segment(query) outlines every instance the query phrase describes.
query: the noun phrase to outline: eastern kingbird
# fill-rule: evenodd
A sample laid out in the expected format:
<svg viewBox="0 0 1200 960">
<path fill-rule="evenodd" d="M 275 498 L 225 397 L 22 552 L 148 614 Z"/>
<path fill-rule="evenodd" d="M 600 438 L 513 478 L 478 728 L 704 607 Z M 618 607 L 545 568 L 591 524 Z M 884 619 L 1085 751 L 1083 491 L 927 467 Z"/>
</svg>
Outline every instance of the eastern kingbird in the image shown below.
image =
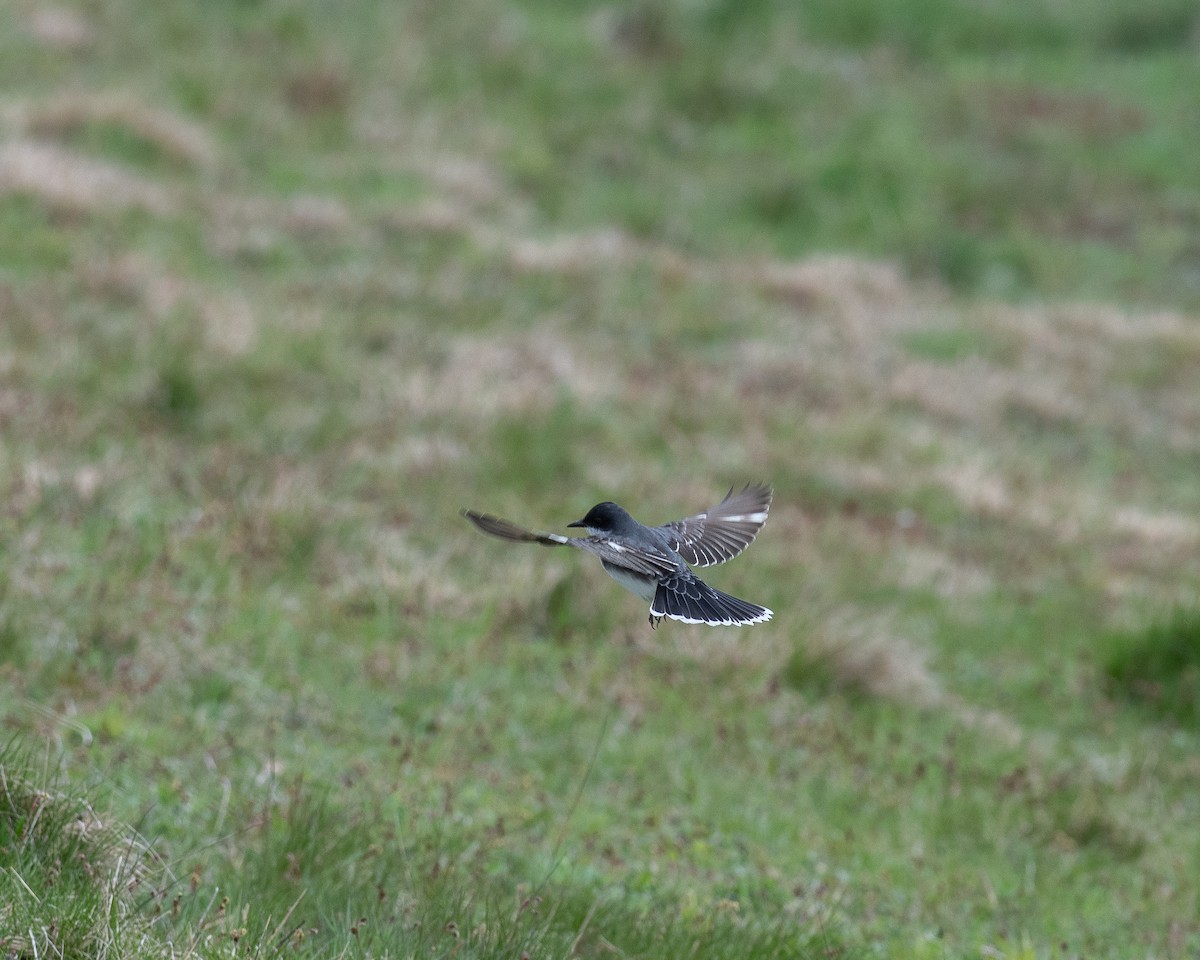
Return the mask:
<svg viewBox="0 0 1200 960">
<path fill-rule="evenodd" d="M 748 484 L 735 495 L 732 488 L 721 503 L 702 513 L 655 527 L 644 526 L 613 501 L 596 504 L 582 519 L 566 525 L 585 528 L 591 536 L 585 538 L 531 532 L 501 518 L 466 509 L 460 512 L 485 533 L 510 541 L 572 546 L 596 555 L 609 575 L 621 585 L 651 603 L 649 621 L 653 628 L 665 617 L 692 624 L 739 625 L 764 622 L 772 618 L 772 610 L 720 592 L 700 580 L 687 565 L 706 566 L 723 563 L 737 556 L 753 541 L 767 519 L 773 491 L 765 484 Z"/>
</svg>

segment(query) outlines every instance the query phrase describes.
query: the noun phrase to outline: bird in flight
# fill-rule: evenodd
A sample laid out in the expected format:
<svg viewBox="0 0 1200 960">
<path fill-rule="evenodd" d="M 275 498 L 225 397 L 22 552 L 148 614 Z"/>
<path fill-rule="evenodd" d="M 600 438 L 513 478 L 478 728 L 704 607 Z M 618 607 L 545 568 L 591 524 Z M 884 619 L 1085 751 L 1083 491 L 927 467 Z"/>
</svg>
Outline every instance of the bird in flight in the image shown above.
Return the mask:
<svg viewBox="0 0 1200 960">
<path fill-rule="evenodd" d="M 718 591 L 698 578 L 688 565 L 707 566 L 723 563 L 737 556 L 754 540 L 767 518 L 774 491 L 766 484 L 747 484 L 740 492 L 730 491 L 720 503 L 704 512 L 655 527 L 644 526 L 614 502 L 597 503 L 583 518 L 566 526 L 586 528 L 588 537 L 573 537 L 529 531 L 498 517 L 463 508 L 461 513 L 484 533 L 509 541 L 572 546 L 597 556 L 607 573 L 622 586 L 651 603 L 649 621 L 653 628 L 665 617 L 692 624 L 741 625 L 770 621 L 772 610 Z"/>
</svg>

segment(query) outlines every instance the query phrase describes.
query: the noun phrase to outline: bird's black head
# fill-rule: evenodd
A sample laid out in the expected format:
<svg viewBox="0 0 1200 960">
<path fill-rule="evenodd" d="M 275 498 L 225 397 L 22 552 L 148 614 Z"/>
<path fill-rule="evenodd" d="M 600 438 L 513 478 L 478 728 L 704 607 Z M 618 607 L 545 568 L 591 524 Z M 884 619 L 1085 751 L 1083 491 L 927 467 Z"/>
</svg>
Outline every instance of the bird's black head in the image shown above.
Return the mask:
<svg viewBox="0 0 1200 960">
<path fill-rule="evenodd" d="M 631 517 L 622 507 L 612 502 L 603 502 L 593 506 L 582 519 L 569 523 L 567 527 L 583 527 L 594 533 L 612 533 L 619 532 L 625 525 L 633 522 Z"/>
</svg>

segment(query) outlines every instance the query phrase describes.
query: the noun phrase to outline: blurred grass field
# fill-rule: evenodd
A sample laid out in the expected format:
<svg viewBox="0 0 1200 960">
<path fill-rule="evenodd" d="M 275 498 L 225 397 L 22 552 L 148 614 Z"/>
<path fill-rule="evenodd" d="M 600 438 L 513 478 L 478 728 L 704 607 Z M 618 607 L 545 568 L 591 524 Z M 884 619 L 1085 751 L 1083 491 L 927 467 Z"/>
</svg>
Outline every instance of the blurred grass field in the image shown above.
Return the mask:
<svg viewBox="0 0 1200 960">
<path fill-rule="evenodd" d="M 1183 958 L 1200 953 L 1200 65 L 1200 17 L 1185 1 L 970 4 L 945 0 L 551 3 L 546 0 L 91 2 L 54 6 L 31 1 L 0 6 L 0 719 L 0 949 L 5 957 L 608 957 Z M 731 485 L 760 477 L 776 484 L 770 522 L 747 555 L 705 579 L 777 611 L 772 623 L 741 631 L 646 625 L 646 608 L 581 558 L 484 540 L 456 514 L 467 505 L 556 531 L 605 498 L 654 523 L 705 509 Z"/>
</svg>

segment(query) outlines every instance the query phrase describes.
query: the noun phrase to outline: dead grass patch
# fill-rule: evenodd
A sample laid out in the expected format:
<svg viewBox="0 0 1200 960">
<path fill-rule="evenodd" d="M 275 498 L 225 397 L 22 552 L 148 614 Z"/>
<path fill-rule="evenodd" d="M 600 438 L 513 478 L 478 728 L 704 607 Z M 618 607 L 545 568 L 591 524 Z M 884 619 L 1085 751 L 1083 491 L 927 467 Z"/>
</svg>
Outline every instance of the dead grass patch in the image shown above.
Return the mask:
<svg viewBox="0 0 1200 960">
<path fill-rule="evenodd" d="M 84 286 L 90 295 L 106 299 L 116 303 L 139 305 L 157 320 L 163 319 L 191 299 L 191 284 L 148 255 L 130 252 L 112 258 L 90 261 L 82 266 L 80 275 Z"/>
<path fill-rule="evenodd" d="M 508 253 L 512 264 L 520 270 L 575 274 L 614 264 L 628 264 L 636 255 L 638 246 L 620 230 L 609 228 L 581 234 L 566 234 L 547 240 L 517 239 L 509 244 Z"/>
<path fill-rule="evenodd" d="M 339 199 L 320 195 L 302 194 L 280 201 L 259 197 L 217 197 L 203 211 L 207 222 L 207 241 L 214 253 L 230 260 L 253 261 L 268 257 L 283 245 L 287 238 L 339 237 L 354 229 L 355 223 L 351 210 Z"/>
<path fill-rule="evenodd" d="M 593 402 L 613 393 L 617 376 L 607 364 L 599 364 L 594 356 L 583 359 L 566 339 L 549 329 L 543 329 L 506 337 L 488 336 L 462 336 L 452 343 L 442 363 L 399 374 L 392 388 L 397 405 L 421 417 L 446 412 L 464 416 L 483 417 L 550 409 L 565 394 Z"/>
<path fill-rule="evenodd" d="M 282 212 L 282 223 L 289 233 L 296 235 L 338 234 L 347 231 L 352 226 L 353 220 L 350 211 L 340 199 L 333 197 L 313 195 L 299 195 L 288 199 Z"/>
<path fill-rule="evenodd" d="M 986 88 L 984 95 L 989 129 L 998 137 L 1010 138 L 1022 135 L 1030 128 L 1040 126 L 1068 129 L 1075 135 L 1098 144 L 1110 143 L 1142 131 L 1148 123 L 1144 111 L 1136 106 L 1116 101 L 1102 94 L 1045 89 L 1032 86 L 997 86 Z"/>
<path fill-rule="evenodd" d="M 853 610 L 842 610 L 828 618 L 806 638 L 804 649 L 794 654 L 786 669 L 790 685 L 827 684 L 841 690 L 924 709 L 944 710 L 965 726 L 986 731 L 1012 745 L 1019 742 L 1023 735 L 1019 726 L 1003 714 L 967 703 L 955 694 L 946 690 L 929 668 L 927 651 L 895 630 L 886 614 L 869 616 Z"/>
<path fill-rule="evenodd" d="M 1090 484 L 1064 477 L 1057 483 L 1018 481 L 1011 465 L 998 463 L 995 459 L 976 453 L 949 456 L 946 462 L 934 468 L 931 478 L 943 487 L 970 513 L 1012 523 L 1022 528 L 1025 541 L 1021 550 L 1029 549 L 1029 534 L 1031 530 L 1043 531 L 1060 544 L 1076 544 L 1083 536 L 1096 534 L 1104 529 L 1103 506 Z"/>
<path fill-rule="evenodd" d="M 1017 482 L 1013 467 L 979 455 L 961 454 L 935 468 L 932 477 L 971 513 L 1015 524 L 1022 530 L 1022 552 L 1036 547 L 1037 535 L 1049 537 L 1051 543 L 1072 547 L 1084 545 L 1099 552 L 1112 570 L 1112 593 L 1123 595 L 1128 592 L 1129 574 L 1136 572 L 1145 575 L 1177 574 L 1192 565 L 1200 544 L 1200 523 L 1181 512 L 1151 509 L 1137 503 L 1117 501 L 1112 494 L 1085 480 L 1067 475 L 1051 480 Z"/>
<path fill-rule="evenodd" d="M 995 420 L 1002 409 L 1011 384 L 1011 377 L 1007 372 L 993 367 L 978 359 L 968 359 L 951 366 L 923 361 L 905 361 L 892 375 L 889 386 L 892 399 L 899 404 L 911 404 L 933 417 L 954 424 L 977 424 Z"/>
<path fill-rule="evenodd" d="M 930 589 L 944 599 L 973 598 L 985 595 L 995 588 L 995 579 L 989 571 L 931 546 L 923 544 L 911 544 L 900 548 L 897 553 L 898 583 L 906 589 Z"/>
<path fill-rule="evenodd" d="M 1172 346 L 1200 352 L 1200 328 L 1194 319 L 1175 311 L 1157 310 L 1137 312 L 1112 305 L 1087 303 L 1083 304 L 1069 304 L 1053 308 L 1052 315 L 1063 329 L 1070 334 L 1070 341 L 1077 349 L 1080 343 L 1094 342 L 1097 336 L 1111 343 L 1123 344 L 1162 340 Z"/>
<path fill-rule="evenodd" d="M 1087 544 L 1119 565 L 1162 573 L 1197 544 L 1198 527 L 1181 514 L 1149 508 L 1140 495 L 1153 496 L 1147 480 L 1128 478 L 1120 490 L 1081 471 L 1094 449 L 1123 442 L 1166 444 L 1175 451 L 1200 449 L 1200 399 L 1182 384 L 1191 359 L 1200 364 L 1200 330 L 1184 315 L 1168 311 L 1137 312 L 1085 304 L 1047 307 L 984 306 L 957 320 L 978 342 L 1002 344 L 1004 350 L 927 359 L 912 358 L 899 332 L 930 327 L 929 311 L 941 312 L 937 294 L 910 287 L 890 268 L 838 258 L 817 259 L 729 275 L 788 305 L 771 336 L 740 343 L 733 368 L 739 405 L 752 420 L 752 410 L 795 411 L 808 430 L 843 451 L 823 457 L 819 473 L 855 495 L 901 497 L 933 485 L 944 489 L 969 513 L 1008 523 L 1021 531 L 1021 551 Z M 901 577 L 904 583 L 974 596 L 989 589 L 991 578 L 978 568 L 957 579 L 963 568 L 954 558 L 939 557 L 932 546 L 897 537 L 891 528 L 872 531 L 875 543 L 862 546 L 868 555 L 885 548 L 913 554 Z M 687 395 L 712 390 L 683 370 L 671 388 Z M 1031 440 L 1057 452 L 1053 472 L 1028 455 Z M 879 429 L 857 430 L 856 418 Z"/>
<path fill-rule="evenodd" d="M 477 158 L 460 155 L 439 153 L 424 153 L 412 166 L 439 188 L 441 193 L 451 202 L 469 209 L 488 207 L 512 200 L 512 193 L 507 188 L 502 178 L 492 166 Z"/>
<path fill-rule="evenodd" d="M 389 473 L 397 475 L 431 474 L 442 467 L 458 463 L 467 458 L 470 450 L 461 442 L 450 436 L 427 432 L 399 437 L 392 445 L 382 453 L 374 448 L 362 448 L 361 459 L 372 464 L 383 464 Z"/>
<path fill-rule="evenodd" d="M 1015 507 L 1015 499 L 1001 470 L 981 457 L 974 457 L 954 463 L 947 463 L 935 469 L 934 474 L 938 481 L 971 512 L 997 516 L 1007 516 L 1013 514 Z"/>
<path fill-rule="evenodd" d="M 1137 506 L 1127 505 L 1115 509 L 1111 514 L 1112 526 L 1116 532 L 1131 534 L 1151 545 L 1173 548 L 1200 546 L 1200 523 L 1195 518 L 1175 512 L 1148 510 Z"/>
<path fill-rule="evenodd" d="M 758 670 L 784 659 L 789 641 L 781 631 L 759 628 L 749 636 L 744 630 L 733 628 L 718 632 L 706 627 L 692 627 L 671 621 L 668 633 L 661 630 L 651 634 L 641 629 L 646 624 L 633 621 L 630 636 L 634 645 L 640 653 L 665 662 L 677 662 L 684 661 L 703 665 L 714 672 Z"/>
<path fill-rule="evenodd" d="M 181 164 L 198 169 L 210 169 L 216 165 L 218 157 L 216 142 L 204 127 L 171 111 L 155 107 L 122 93 L 74 94 L 31 106 L 26 111 L 25 126 L 35 139 L 66 139 L 78 134 L 89 125 L 103 124 L 121 128 L 156 148 L 161 154 Z"/>
<path fill-rule="evenodd" d="M 424 615 L 435 612 L 438 618 L 468 618 L 480 608 L 476 593 L 459 573 L 460 563 L 453 553 L 470 541 L 456 542 L 453 547 L 434 551 L 418 542 L 406 524 L 391 523 L 381 525 L 372 533 L 362 553 L 339 552 L 333 556 L 329 589 L 331 600 L 339 604 L 353 603 L 360 598 L 392 597 L 407 613 Z M 546 556 L 515 551 L 505 558 L 504 577 L 507 595 L 520 598 L 517 602 L 528 604 L 528 598 L 543 596 L 551 587 L 550 578 L 557 576 Z"/>
<path fill-rule="evenodd" d="M 893 264 L 840 255 L 828 255 L 792 262 L 774 262 L 739 268 L 740 276 L 771 296 L 806 311 L 831 306 L 861 319 L 865 311 L 899 307 L 913 299 L 912 287 L 898 267 Z"/>
<path fill-rule="evenodd" d="M 926 651 L 896 632 L 885 616 L 866 617 L 855 611 L 840 611 L 825 620 L 806 640 L 805 657 L 827 675 L 837 688 L 923 707 L 936 706 L 944 700 L 945 693 L 940 681 L 929 671 Z"/>
<path fill-rule="evenodd" d="M 386 231 L 398 234 L 469 235 L 478 229 L 468 208 L 457 202 L 441 198 L 435 198 L 389 211 L 380 217 L 380 225 Z"/>
<path fill-rule="evenodd" d="M 250 351 L 256 342 L 259 328 L 258 318 L 248 300 L 242 294 L 212 291 L 174 273 L 165 265 L 142 253 L 127 253 L 115 258 L 85 263 L 80 277 L 89 294 L 115 302 L 139 306 L 154 325 L 164 322 L 181 309 L 194 310 L 201 324 L 205 345 L 226 356 L 241 356 Z"/>
<path fill-rule="evenodd" d="M 29 12 L 26 21 L 26 27 L 30 35 L 45 48 L 65 53 L 79 53 L 87 50 L 95 43 L 96 31 L 93 23 L 79 12 L 65 7 L 49 6 L 39 6 Z"/>
<path fill-rule="evenodd" d="M 327 113 L 344 111 L 349 105 L 351 98 L 351 81 L 347 70 L 339 65 L 325 64 L 294 74 L 285 85 L 284 93 L 286 101 L 291 108 L 301 113 Z"/>
<path fill-rule="evenodd" d="M 1042 308 L 986 307 L 971 319 L 983 331 L 1007 344 L 1003 365 L 975 355 L 944 363 L 904 358 L 892 374 L 889 387 L 892 400 L 912 404 L 935 417 L 953 422 L 996 428 L 1013 411 L 1023 412 L 1042 422 L 1072 426 L 1089 425 L 1146 433 L 1161 430 L 1166 418 L 1177 431 L 1190 414 L 1186 396 L 1174 389 L 1190 359 L 1200 363 L 1200 333 L 1177 314 L 1155 313 L 1138 316 L 1110 308 L 1070 307 Z"/>
<path fill-rule="evenodd" d="M 234 293 L 204 297 L 199 300 L 199 311 L 207 344 L 216 350 L 229 356 L 240 356 L 249 352 L 257 341 L 258 321 L 253 309 L 244 296 Z"/>
<path fill-rule="evenodd" d="M 56 145 L 19 139 L 0 144 L 0 193 L 32 196 L 57 211 L 69 214 L 89 214 L 105 210 L 140 209 L 156 215 L 168 215 L 175 205 L 170 193 L 160 184 L 111 164 L 101 162 Z"/>
</svg>

